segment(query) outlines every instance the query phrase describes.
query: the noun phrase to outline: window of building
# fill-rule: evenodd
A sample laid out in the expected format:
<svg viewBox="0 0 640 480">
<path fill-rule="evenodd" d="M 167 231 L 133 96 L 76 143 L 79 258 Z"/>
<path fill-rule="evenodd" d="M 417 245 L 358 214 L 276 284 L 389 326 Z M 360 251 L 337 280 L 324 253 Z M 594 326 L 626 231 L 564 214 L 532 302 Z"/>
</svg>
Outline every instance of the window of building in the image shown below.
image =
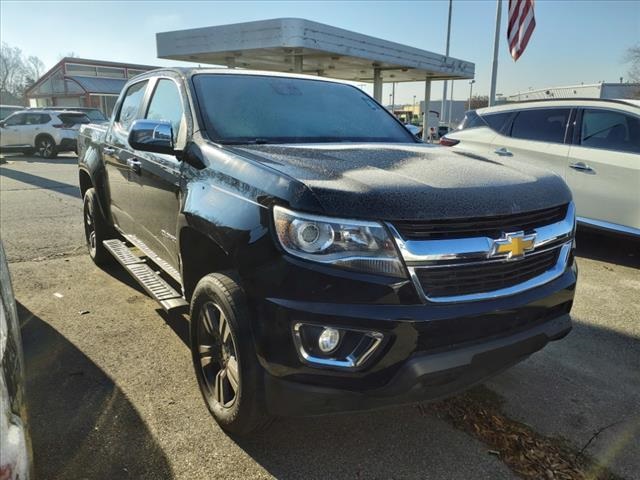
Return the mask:
<svg viewBox="0 0 640 480">
<path fill-rule="evenodd" d="M 566 108 L 548 108 L 544 109 L 521 110 L 514 119 L 511 131 L 511 137 L 546 142 L 559 143 L 563 143 L 567 124 L 570 113 L 570 109 Z"/>
<path fill-rule="evenodd" d="M 96 67 L 91 65 L 78 64 L 70 63 L 66 63 L 66 70 L 67 74 L 71 75 L 90 76 L 96 76 Z"/>
<path fill-rule="evenodd" d="M 145 118 L 152 120 L 163 120 L 171 123 L 173 129 L 174 143 L 177 139 L 183 115 L 183 110 L 181 96 L 175 83 L 168 79 L 160 79 L 157 83 Z"/>
<path fill-rule="evenodd" d="M 125 78 L 125 68 L 105 67 L 96 67 L 98 77 L 119 78 Z"/>
<path fill-rule="evenodd" d="M 122 129 L 128 130 L 135 119 L 137 118 L 148 81 L 147 80 L 133 84 L 129 87 L 125 95 L 118 117 L 118 122 Z"/>
<path fill-rule="evenodd" d="M 640 153 L 640 118 L 616 111 L 596 109 L 586 109 L 583 114 L 580 142 L 583 147 L 612 150 L 636 153 Z"/>
</svg>

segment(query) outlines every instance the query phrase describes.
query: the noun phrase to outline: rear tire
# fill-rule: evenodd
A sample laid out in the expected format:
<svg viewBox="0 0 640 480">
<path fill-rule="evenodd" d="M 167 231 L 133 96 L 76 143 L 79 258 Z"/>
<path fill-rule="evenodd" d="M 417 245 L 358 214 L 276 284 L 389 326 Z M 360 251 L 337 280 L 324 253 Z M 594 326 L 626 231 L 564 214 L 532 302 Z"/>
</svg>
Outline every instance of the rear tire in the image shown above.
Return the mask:
<svg viewBox="0 0 640 480">
<path fill-rule="evenodd" d="M 41 135 L 36 141 L 36 148 L 38 152 L 42 158 L 52 159 L 57 157 L 57 153 L 56 146 L 54 139 L 48 135 Z"/>
<path fill-rule="evenodd" d="M 102 242 L 113 237 L 110 227 L 105 220 L 97 200 L 97 195 L 94 188 L 90 188 L 85 192 L 83 205 L 85 238 L 90 256 L 96 265 L 100 266 L 104 266 L 113 262 L 113 257 L 110 253 L 104 246 Z"/>
<path fill-rule="evenodd" d="M 214 273 L 206 276 L 198 282 L 193 295 L 191 305 L 191 348 L 194 367 L 201 393 L 210 412 L 220 426 L 229 433 L 244 435 L 267 427 L 271 422 L 271 417 L 266 413 L 262 370 L 258 362 L 254 348 L 249 315 L 244 292 L 232 273 Z"/>
</svg>

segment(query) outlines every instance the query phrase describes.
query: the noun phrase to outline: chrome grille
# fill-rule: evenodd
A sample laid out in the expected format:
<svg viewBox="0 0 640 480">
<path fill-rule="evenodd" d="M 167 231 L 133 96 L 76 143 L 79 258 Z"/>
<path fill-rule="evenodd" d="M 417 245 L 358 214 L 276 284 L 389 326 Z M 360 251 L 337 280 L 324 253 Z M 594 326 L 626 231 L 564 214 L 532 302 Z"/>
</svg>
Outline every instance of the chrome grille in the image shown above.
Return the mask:
<svg viewBox="0 0 640 480">
<path fill-rule="evenodd" d="M 448 225 L 464 225 L 452 236 L 452 229 L 440 232 L 434 239 L 435 227 L 424 239 L 414 238 L 401 234 L 395 223 L 388 224 L 406 264 L 417 291 L 425 302 L 455 302 L 479 300 L 514 294 L 546 283 L 562 275 L 570 261 L 575 224 L 575 206 L 571 203 L 561 207 L 523 214 L 516 223 L 508 221 L 505 228 L 497 229 L 494 217 L 490 217 L 487 225 L 476 224 L 477 219 L 468 222 L 456 221 Z M 512 247 L 510 238 L 523 238 L 524 231 L 533 242 L 525 251 L 499 253 L 505 241 Z M 459 238 L 457 234 L 463 231 L 472 236 Z M 466 228 L 472 222 L 475 226 L 475 230 L 467 232 Z M 521 230 L 510 230 L 516 226 Z M 564 214 L 558 219 L 558 212 Z"/>
<path fill-rule="evenodd" d="M 516 261 L 482 262 L 465 265 L 448 266 L 439 268 L 416 268 L 416 274 L 423 290 L 430 297 L 459 296 L 500 290 L 514 286 L 534 278 L 553 268 L 558 260 L 559 248 L 555 248 L 538 254 L 528 256 Z"/>
</svg>

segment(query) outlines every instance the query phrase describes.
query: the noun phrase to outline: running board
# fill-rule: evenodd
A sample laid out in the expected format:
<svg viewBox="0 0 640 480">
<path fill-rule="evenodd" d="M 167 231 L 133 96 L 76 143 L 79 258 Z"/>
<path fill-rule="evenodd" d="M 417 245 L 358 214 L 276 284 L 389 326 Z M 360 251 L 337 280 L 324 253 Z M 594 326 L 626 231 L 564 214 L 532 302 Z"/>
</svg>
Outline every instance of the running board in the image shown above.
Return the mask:
<svg viewBox="0 0 640 480">
<path fill-rule="evenodd" d="M 173 288 L 141 258 L 133 254 L 129 248 L 123 241 L 116 239 L 102 241 L 103 245 L 128 272 L 135 278 L 151 297 L 155 299 L 162 307 L 167 312 L 179 309 L 187 308 L 189 305 L 179 292 Z"/>
</svg>

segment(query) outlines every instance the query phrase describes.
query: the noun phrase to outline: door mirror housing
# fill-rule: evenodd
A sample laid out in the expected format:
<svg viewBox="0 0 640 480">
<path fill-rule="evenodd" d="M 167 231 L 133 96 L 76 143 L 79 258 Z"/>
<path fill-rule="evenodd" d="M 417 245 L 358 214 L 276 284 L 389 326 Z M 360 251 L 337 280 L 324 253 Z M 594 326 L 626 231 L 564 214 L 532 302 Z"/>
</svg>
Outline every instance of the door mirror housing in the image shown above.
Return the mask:
<svg viewBox="0 0 640 480">
<path fill-rule="evenodd" d="M 133 122 L 129 134 L 128 140 L 131 147 L 135 150 L 172 155 L 176 155 L 181 153 L 175 149 L 173 131 L 171 123 L 167 121 L 160 121 L 141 119 Z"/>
</svg>

